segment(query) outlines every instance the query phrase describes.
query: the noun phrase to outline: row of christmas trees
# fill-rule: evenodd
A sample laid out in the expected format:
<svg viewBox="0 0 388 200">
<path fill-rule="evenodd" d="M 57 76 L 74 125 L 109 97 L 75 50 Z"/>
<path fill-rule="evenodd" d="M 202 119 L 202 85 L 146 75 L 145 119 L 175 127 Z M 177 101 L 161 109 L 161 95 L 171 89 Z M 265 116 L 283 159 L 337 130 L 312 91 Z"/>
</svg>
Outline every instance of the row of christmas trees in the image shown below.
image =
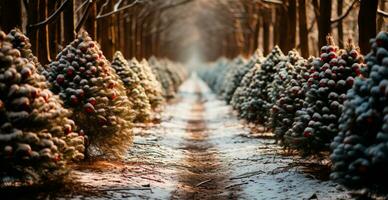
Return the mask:
<svg viewBox="0 0 388 200">
<path fill-rule="evenodd" d="M 304 59 L 295 51 L 291 51 L 285 56 L 278 47 L 274 48 L 270 54 L 265 57 L 258 51 L 248 61 L 239 56 L 233 60 L 221 59 L 214 63 L 210 69 L 203 69 L 198 73 L 216 93 L 222 97 L 238 111 L 240 117 L 254 123 L 263 124 L 272 130 L 278 142 L 285 147 L 299 150 L 304 155 L 318 154 L 323 151 L 331 151 L 332 169 L 331 177 L 336 180 L 348 185 L 367 185 L 371 183 L 387 184 L 388 174 L 388 122 L 388 32 L 381 32 L 371 41 L 372 49 L 364 58 L 350 40 L 344 49 L 339 49 L 334 43 L 331 37 L 327 38 L 328 44 L 322 47 L 320 57 Z"/>
<path fill-rule="evenodd" d="M 173 97 L 178 87 L 187 76 L 182 66 L 165 59 L 150 58 L 148 61 L 144 59 L 139 63 L 135 58 L 128 62 L 119 51 L 115 53 L 112 64 L 105 58 L 97 43 L 90 38 L 86 32 L 82 33 L 70 44 L 65 47 L 49 65 L 43 67 L 31 52 L 29 40 L 23 33 L 16 29 L 7 34 L 0 32 L 0 182 L 4 184 L 37 184 L 60 179 L 69 171 L 68 163 L 82 160 L 88 156 L 102 156 L 106 158 L 118 158 L 122 157 L 132 142 L 132 124 L 139 122 L 149 122 L 152 117 L 152 112 L 160 109 L 166 99 Z"/>
</svg>

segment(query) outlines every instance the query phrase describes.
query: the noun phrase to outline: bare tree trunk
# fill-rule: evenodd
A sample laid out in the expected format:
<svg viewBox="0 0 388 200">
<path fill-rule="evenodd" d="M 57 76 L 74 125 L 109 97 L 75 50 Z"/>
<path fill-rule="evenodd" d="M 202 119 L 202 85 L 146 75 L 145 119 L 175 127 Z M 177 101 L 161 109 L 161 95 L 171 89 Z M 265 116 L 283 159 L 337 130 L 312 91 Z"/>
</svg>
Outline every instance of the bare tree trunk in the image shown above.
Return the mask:
<svg viewBox="0 0 388 200">
<path fill-rule="evenodd" d="M 34 54 L 34 55 L 38 57 L 38 53 L 39 55 L 37 44 L 38 44 L 37 39 L 38 41 L 38 30 L 35 28 L 33 28 L 29 27 L 29 25 L 37 23 L 39 19 L 38 17 L 39 7 L 39 2 L 36 0 L 34 1 L 29 2 L 28 7 L 27 13 L 28 13 L 27 33 L 28 38 L 29 37 L 31 45 L 31 49 Z"/>
<path fill-rule="evenodd" d="M 75 36 L 74 32 L 75 28 L 74 21 L 74 0 L 70 0 L 68 7 L 64 10 L 63 15 L 64 28 L 63 26 L 64 43 L 63 46 L 65 46 L 74 40 Z"/>
<path fill-rule="evenodd" d="M 360 7 L 358 19 L 359 33 L 359 44 L 361 51 L 361 53 L 366 54 L 370 51 L 370 47 L 369 42 L 370 39 L 376 36 L 376 19 L 378 3 L 378 0 L 362 0 L 360 3 Z"/>
<path fill-rule="evenodd" d="M 343 25 L 342 20 L 338 22 L 337 23 L 338 39 L 339 47 L 342 48 L 344 47 L 343 40 Z M 343 11 L 343 0 L 338 0 L 337 3 L 337 15 L 340 16 L 342 15 Z"/>
<path fill-rule="evenodd" d="M 306 4 L 305 0 L 299 0 L 298 8 L 299 22 L 299 39 L 300 43 L 301 55 L 306 58 L 309 56 L 309 51 L 308 34 L 306 16 Z"/>
<path fill-rule="evenodd" d="M 243 32 L 241 25 L 241 21 L 238 19 L 236 19 L 235 22 L 235 39 L 237 47 L 238 53 L 239 54 L 243 53 L 244 47 L 243 49 L 244 45 L 244 40 L 245 40 L 244 36 L 242 32 Z"/>
<path fill-rule="evenodd" d="M 95 1 L 93 1 L 89 11 L 89 13 L 88 17 L 85 22 L 84 27 L 85 29 L 88 33 L 93 39 L 96 39 L 97 35 L 97 21 L 95 20 L 97 13 L 97 5 Z"/>
<path fill-rule="evenodd" d="M 49 46 L 50 48 L 49 41 L 49 35 L 48 25 L 45 25 L 39 28 L 38 42 L 39 50 L 38 60 L 43 64 L 47 64 L 50 60 L 50 55 Z M 39 13 L 38 11 L 39 16 L 39 20 L 41 21 L 45 20 L 48 16 L 47 0 L 39 0 Z"/>
<path fill-rule="evenodd" d="M 0 29 L 3 31 L 8 32 L 12 29 L 16 27 L 20 28 L 22 31 L 22 19 L 21 4 L 21 0 L 1 0 L 0 3 Z"/>
<path fill-rule="evenodd" d="M 109 35 L 110 41 L 109 39 L 110 44 L 107 48 L 108 50 L 106 54 L 109 60 L 112 60 L 114 52 L 116 51 L 116 41 L 117 27 L 115 26 L 118 19 L 119 18 L 115 15 L 112 15 L 108 18 L 110 18 Z M 110 9 L 113 9 L 113 1 L 111 1 L 111 5 Z"/>
<path fill-rule="evenodd" d="M 296 20 L 297 15 L 296 6 L 296 0 L 288 0 L 288 32 L 287 36 L 289 40 L 288 44 L 286 49 L 283 49 L 287 52 L 293 48 L 297 47 L 296 46 L 296 25 L 297 27 Z"/>
<path fill-rule="evenodd" d="M 137 20 L 136 27 L 136 58 L 139 59 L 141 58 L 142 46 L 141 34 L 142 30 L 142 22 L 139 20 Z"/>
<path fill-rule="evenodd" d="M 288 13 L 285 5 L 281 5 L 280 8 L 279 25 L 278 33 L 274 33 L 279 35 L 279 46 L 283 51 L 288 49 L 289 45 L 289 36 L 285 37 L 286 34 L 289 33 L 289 28 L 290 24 L 288 22 Z"/>
<path fill-rule="evenodd" d="M 379 15 L 381 16 L 378 17 L 377 26 L 377 30 L 381 30 L 383 29 L 384 21 L 384 16 Z M 380 11 L 381 10 L 385 11 L 385 1 L 380 1 L 379 4 Z M 386 29 L 385 31 L 387 31 Z"/>
<path fill-rule="evenodd" d="M 124 30 L 124 41 L 125 43 L 124 54 L 126 58 L 130 58 L 131 52 L 130 39 L 130 25 L 131 21 L 130 17 L 128 13 L 125 13 L 125 17 Z"/>
<path fill-rule="evenodd" d="M 131 38 L 131 57 L 135 57 L 136 55 L 136 22 L 137 24 L 136 20 L 135 11 L 131 16 L 131 34 L 130 32 Z"/>
<path fill-rule="evenodd" d="M 258 15 L 255 27 L 254 38 L 254 43 L 253 48 L 256 50 L 259 46 L 260 32 L 261 28 L 260 30 L 261 23 L 260 16 Z"/>
<path fill-rule="evenodd" d="M 273 19 L 273 44 L 275 45 L 279 45 L 280 43 L 280 35 L 279 33 L 281 29 L 280 25 L 282 24 L 280 22 L 281 20 L 282 6 L 277 6 L 275 9 Z M 264 19 L 264 17 L 263 16 L 262 23 Z"/>
<path fill-rule="evenodd" d="M 270 51 L 270 32 L 270 31 L 271 14 L 267 9 L 263 11 L 263 50 L 265 55 L 269 53 Z"/>
<path fill-rule="evenodd" d="M 326 37 L 331 31 L 331 24 L 330 20 L 331 16 L 331 6 L 332 0 L 320 0 L 319 10 L 318 27 L 318 38 L 319 36 L 318 42 L 318 46 L 321 47 L 325 45 L 326 45 Z"/>
<path fill-rule="evenodd" d="M 59 40 L 57 32 L 58 30 L 58 26 L 60 26 L 60 18 L 56 18 L 53 22 L 48 25 L 49 33 L 49 45 L 50 59 L 54 56 L 54 57 L 57 55 L 58 51 L 58 46 L 60 42 L 57 40 Z M 59 3 L 54 1 L 51 1 L 49 0 L 47 5 L 48 9 L 48 13 L 52 13 L 59 7 Z"/>
</svg>

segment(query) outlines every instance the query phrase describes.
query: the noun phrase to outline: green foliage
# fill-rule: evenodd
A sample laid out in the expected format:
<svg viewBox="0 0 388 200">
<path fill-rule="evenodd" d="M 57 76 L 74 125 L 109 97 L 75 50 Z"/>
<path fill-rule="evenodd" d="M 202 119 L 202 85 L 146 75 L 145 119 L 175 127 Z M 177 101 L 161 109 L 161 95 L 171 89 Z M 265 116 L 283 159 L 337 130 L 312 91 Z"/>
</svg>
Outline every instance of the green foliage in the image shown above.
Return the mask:
<svg viewBox="0 0 388 200">
<path fill-rule="evenodd" d="M 8 37 L 2 32 L 0 32 L 0 164 L 0 174 L 1 178 L 12 178 L 27 184 L 39 184 L 47 181 L 51 181 L 61 179 L 66 173 L 69 168 L 65 165 L 69 162 L 83 159 L 84 145 L 84 138 L 76 132 L 76 127 L 73 121 L 68 118 L 71 113 L 62 106 L 62 101 L 49 90 L 44 76 L 39 74 L 36 68 L 36 63 L 29 59 L 32 54 L 24 54 L 29 51 L 26 45 L 23 50 L 19 52 L 20 45 L 14 46 L 20 38 L 24 38 L 24 42 L 28 40 L 25 36 L 12 30 Z M 18 39 L 15 39 L 16 34 Z"/>
<path fill-rule="evenodd" d="M 134 122 L 146 122 L 150 120 L 151 114 L 151 106 L 149 102 L 148 98 L 142 85 L 139 77 L 134 70 L 135 66 L 140 64 L 136 60 L 132 60 L 130 64 L 126 61 L 121 52 L 117 51 L 113 57 L 112 66 L 115 70 L 117 74 L 121 79 L 126 89 L 126 93 L 131 104 L 131 107 L 128 109 L 133 109 L 135 113 L 135 117 Z"/>
<path fill-rule="evenodd" d="M 143 88 L 144 88 L 150 102 L 152 109 L 155 109 L 163 105 L 164 101 L 162 93 L 162 89 L 161 85 L 157 80 L 155 74 L 153 74 L 151 67 L 150 67 L 148 62 L 146 59 L 142 59 L 139 66 L 139 73 L 145 74 L 143 75 L 145 76 L 140 76 L 141 80 Z"/>
<path fill-rule="evenodd" d="M 304 101 L 306 88 L 303 87 L 303 83 L 306 82 L 309 76 L 308 71 L 309 67 L 306 60 L 299 56 L 297 52 L 293 50 L 288 53 L 287 60 L 279 63 L 277 67 L 279 67 L 279 73 L 275 74 L 275 77 L 270 90 L 270 98 L 273 103 L 270 114 L 269 126 L 272 128 L 275 135 L 278 140 L 283 141 L 283 137 L 286 131 L 288 131 L 292 126 L 295 116 L 296 112 L 302 108 L 304 104 Z"/>
<path fill-rule="evenodd" d="M 347 50 L 338 50 L 329 36 L 327 46 L 322 47 L 320 57 L 313 60 L 311 64 L 310 76 L 306 84 L 307 88 L 304 107 L 299 112 L 293 128 L 286 133 L 286 144 L 301 150 L 306 154 L 318 152 L 322 150 L 327 150 L 330 143 L 338 132 L 338 121 L 343 109 L 343 104 L 346 99 L 346 93 L 352 86 L 354 81 L 354 77 L 360 75 L 360 64 L 363 60 L 362 56 L 360 55 L 352 44 L 348 44 Z"/>
<path fill-rule="evenodd" d="M 54 93 L 59 94 L 60 98 L 65 102 L 65 107 L 70 109 L 74 112 L 71 117 L 85 132 L 88 137 L 88 150 L 89 155 L 94 155 L 98 154 L 108 157 L 120 158 L 126 151 L 132 140 L 131 123 L 134 117 L 131 109 L 131 104 L 126 94 L 125 88 L 122 82 L 110 65 L 101 51 L 98 44 L 91 39 L 85 31 L 72 42 L 63 49 L 49 66 L 49 80 L 52 86 L 51 89 Z"/>
<path fill-rule="evenodd" d="M 370 187 L 372 182 L 387 185 L 388 173 L 386 169 L 388 165 L 388 79 L 388 32 L 380 32 L 372 42 L 372 51 L 365 57 L 366 65 L 367 76 L 356 78 L 354 86 L 347 94 L 347 99 L 339 123 L 339 133 L 331 144 L 332 151 L 331 158 L 333 165 L 333 170 L 331 178 L 351 186 L 358 186 L 362 185 Z M 357 63 L 352 66 L 357 68 Z"/>
</svg>

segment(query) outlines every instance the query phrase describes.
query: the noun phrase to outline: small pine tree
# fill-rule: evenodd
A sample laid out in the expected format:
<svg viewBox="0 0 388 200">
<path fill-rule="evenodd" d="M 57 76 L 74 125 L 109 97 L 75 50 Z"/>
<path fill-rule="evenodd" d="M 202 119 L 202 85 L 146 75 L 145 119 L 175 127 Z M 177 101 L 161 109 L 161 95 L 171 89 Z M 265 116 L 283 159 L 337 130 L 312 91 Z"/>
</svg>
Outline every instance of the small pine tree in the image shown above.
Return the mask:
<svg viewBox="0 0 388 200">
<path fill-rule="evenodd" d="M 260 70 L 261 64 L 264 58 L 262 57 L 258 57 L 254 63 L 253 61 L 253 65 L 250 69 L 244 76 L 241 81 L 240 85 L 237 87 L 233 95 L 231 102 L 232 107 L 238 111 L 239 112 L 241 112 L 243 108 L 244 102 L 246 102 L 245 96 L 246 98 L 250 92 L 250 85 L 253 79 L 253 77 L 258 70 Z M 254 57 L 250 59 L 254 59 Z"/>
<path fill-rule="evenodd" d="M 167 71 L 165 63 L 162 61 L 157 60 L 156 57 L 152 57 L 149 59 L 149 63 L 152 69 L 154 74 L 155 74 L 157 79 L 161 84 L 164 98 L 167 99 L 173 98 L 175 95 L 174 87 L 172 78 L 169 72 Z"/>
<path fill-rule="evenodd" d="M 75 132 L 76 128 L 74 122 L 67 117 L 71 114 L 68 110 L 63 108 L 62 103 L 48 88 L 45 78 L 37 72 L 36 66 L 26 55 L 18 50 L 19 46 L 14 47 L 12 44 L 15 40 L 13 33 L 7 36 L 2 32 L 0 32 L 0 164 L 0 178 L 11 177 L 23 182 L 38 184 L 48 181 L 61 180 L 68 170 L 67 163 L 75 160 L 79 160 L 83 159 L 84 145 L 84 138 Z"/>
<path fill-rule="evenodd" d="M 304 97 L 305 92 L 304 91 L 302 85 L 307 79 L 309 76 L 307 71 L 308 69 L 307 61 L 301 57 L 299 55 L 296 51 L 290 51 L 287 57 L 287 61 L 283 61 L 278 64 L 279 69 L 279 73 L 275 74 L 275 76 L 270 92 L 270 98 L 273 103 L 271 110 L 269 124 L 273 131 L 276 137 L 279 141 L 283 141 L 283 136 L 286 131 L 290 129 L 294 119 L 296 111 L 301 109 L 303 107 Z"/>
<path fill-rule="evenodd" d="M 288 135 L 288 139 L 292 142 L 293 146 L 301 150 L 304 154 L 316 153 L 328 148 L 331 141 L 338 132 L 338 121 L 343 109 L 343 104 L 346 98 L 347 91 L 352 87 L 355 77 L 360 75 L 360 63 L 364 60 L 351 43 L 347 44 L 347 50 L 340 50 L 335 46 L 332 38 L 328 36 L 328 45 L 323 47 L 322 46 L 320 59 L 316 59 L 311 63 L 313 67 L 310 70 L 310 76 L 307 82 L 307 89 L 304 108 L 299 113 L 299 120 L 296 120 L 297 125 L 290 131 L 295 131 Z"/>
<path fill-rule="evenodd" d="M 136 112 L 134 122 L 146 122 L 150 120 L 151 114 L 151 106 L 149 102 L 148 98 L 142 85 L 139 77 L 134 70 L 134 66 L 139 64 L 136 60 L 132 60 L 130 65 L 125 59 L 122 54 L 122 53 L 118 51 L 115 54 L 113 58 L 112 65 L 118 75 L 121 79 L 124 84 L 128 98 L 131 103 L 131 108 Z"/>
<path fill-rule="evenodd" d="M 349 186 L 363 186 L 370 187 L 376 184 L 380 184 L 387 185 L 388 175 L 386 168 L 388 165 L 388 105 L 387 101 L 388 91 L 388 32 L 380 32 L 375 39 L 371 40 L 372 47 L 372 51 L 365 57 L 367 76 L 356 78 L 354 86 L 347 94 L 347 99 L 339 123 L 339 133 L 334 139 L 331 145 L 332 150 L 331 159 L 333 163 L 331 178 Z M 358 53 L 354 51 L 349 51 L 348 57 L 354 59 Z M 351 67 L 356 70 L 360 67 L 357 62 Z"/>
<path fill-rule="evenodd" d="M 23 34 L 18 28 L 14 28 L 16 29 L 11 30 L 7 36 L 7 37 L 12 44 L 13 44 L 14 48 L 18 49 L 21 54 L 22 57 L 26 58 L 30 61 L 34 63 L 38 72 L 39 73 L 45 76 L 47 75 L 47 71 L 45 70 L 44 66 L 41 65 L 37 57 L 33 55 L 31 48 L 31 44 L 28 37 Z"/>
<path fill-rule="evenodd" d="M 131 123 L 134 117 L 131 109 L 131 105 L 126 94 L 125 87 L 99 48 L 98 44 L 90 38 L 85 31 L 58 54 L 55 61 L 49 65 L 49 80 L 52 86 L 51 89 L 54 93 L 58 94 L 64 102 L 66 107 L 73 111 L 72 118 L 85 132 L 89 139 L 88 151 L 89 155 L 95 155 L 98 153 L 103 156 L 119 158 L 124 154 L 131 143 L 132 139 Z"/>
<path fill-rule="evenodd" d="M 155 109 L 163 105 L 164 101 L 162 94 L 162 88 L 160 84 L 153 73 L 151 68 L 148 63 L 146 59 L 142 59 L 140 63 L 140 67 L 143 72 L 145 76 L 145 78 L 141 80 L 144 83 L 142 84 L 149 99 L 152 109 Z"/>
<path fill-rule="evenodd" d="M 252 65 L 246 61 L 243 57 L 239 56 L 232 62 L 230 67 L 229 67 L 223 82 L 223 88 L 222 86 L 223 92 L 222 96 L 228 105 L 229 104 L 230 104 L 232 98 L 236 88 L 237 88 L 240 83 L 241 79 L 242 76 L 249 70 Z"/>
<path fill-rule="evenodd" d="M 240 116 L 241 117 L 249 121 L 263 123 L 267 122 L 269 115 L 270 107 L 269 90 L 270 84 L 273 80 L 274 74 L 278 73 L 278 69 L 275 66 L 281 61 L 285 59 L 284 55 L 281 51 L 277 45 L 266 58 L 263 62 L 260 67 L 253 76 L 247 94 L 243 97 L 244 101 L 241 105 Z"/>
</svg>

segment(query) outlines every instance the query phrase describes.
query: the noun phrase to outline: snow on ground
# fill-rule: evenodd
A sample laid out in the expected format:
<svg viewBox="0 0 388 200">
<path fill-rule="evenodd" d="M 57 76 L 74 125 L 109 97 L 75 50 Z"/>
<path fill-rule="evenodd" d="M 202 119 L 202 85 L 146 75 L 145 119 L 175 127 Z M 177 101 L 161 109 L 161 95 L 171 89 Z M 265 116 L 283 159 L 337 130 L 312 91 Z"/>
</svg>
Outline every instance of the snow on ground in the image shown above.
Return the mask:
<svg viewBox="0 0 388 200">
<path fill-rule="evenodd" d="M 209 90 L 203 82 L 199 81 L 201 87 L 205 97 L 206 119 L 209 123 L 207 125 L 211 132 L 211 137 L 209 138 L 219 151 L 219 156 L 224 164 L 230 166 L 232 172 L 229 176 L 231 180 L 239 180 L 237 184 L 241 184 L 241 199 L 307 199 L 311 197 L 315 194 L 318 199 L 349 199 L 350 197 L 340 186 L 330 181 L 321 181 L 314 178 L 313 176 L 306 174 L 295 168 L 283 171 L 280 169 L 287 169 L 288 165 L 297 161 L 292 157 L 288 157 L 281 154 L 282 150 L 279 146 L 274 144 L 274 140 L 270 139 L 262 139 L 245 137 L 250 134 L 250 130 L 241 123 L 233 113 L 230 107 L 226 105 L 223 101 L 218 100 Z"/>
</svg>

